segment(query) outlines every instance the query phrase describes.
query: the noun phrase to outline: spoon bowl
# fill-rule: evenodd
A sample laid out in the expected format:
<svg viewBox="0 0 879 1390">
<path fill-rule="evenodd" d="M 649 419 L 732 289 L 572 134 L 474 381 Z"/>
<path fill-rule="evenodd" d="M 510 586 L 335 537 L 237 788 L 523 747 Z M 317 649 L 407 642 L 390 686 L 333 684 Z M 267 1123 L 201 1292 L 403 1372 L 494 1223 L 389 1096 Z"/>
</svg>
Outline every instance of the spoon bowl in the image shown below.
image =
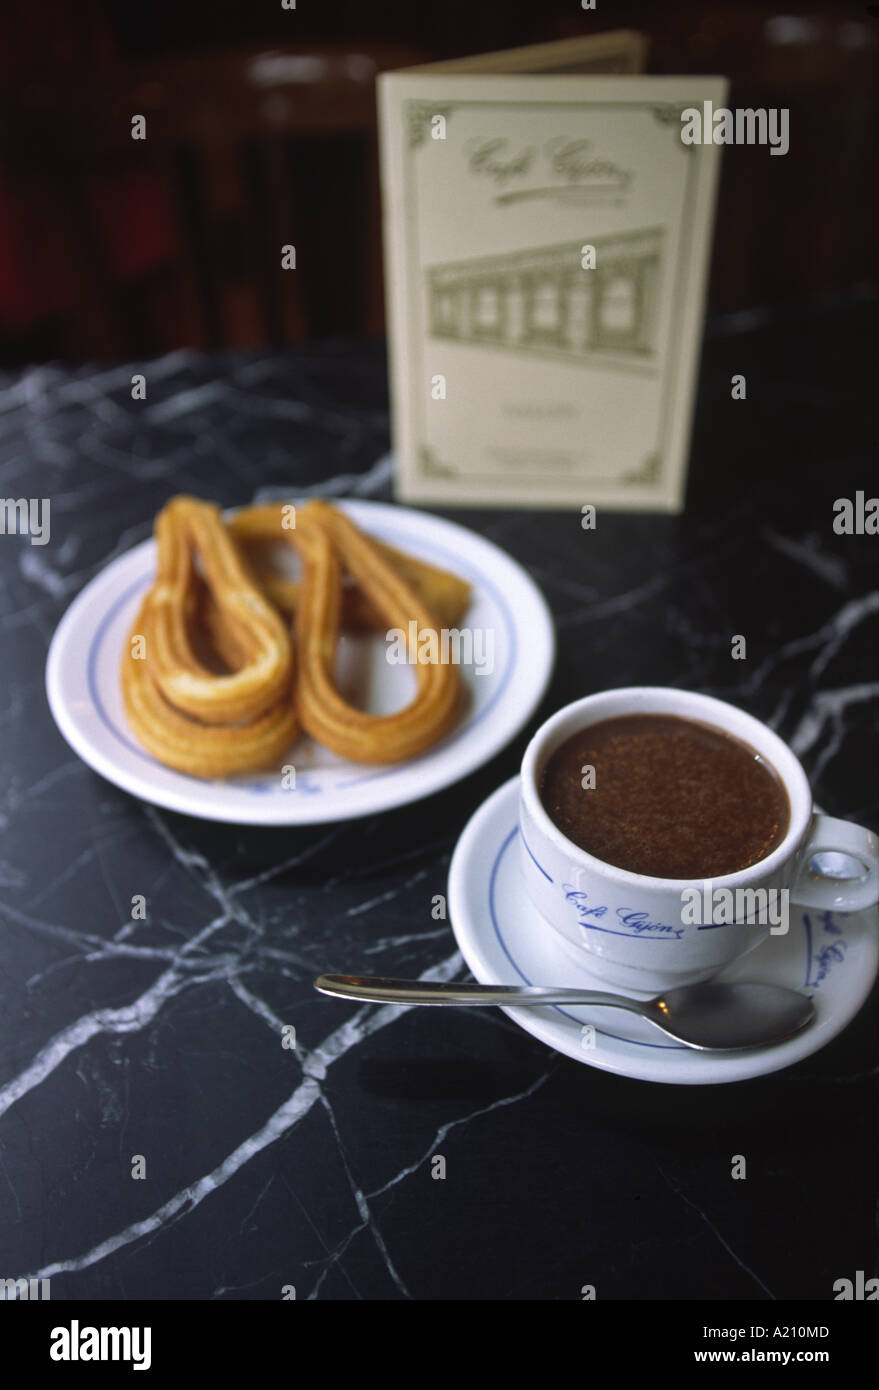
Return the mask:
<svg viewBox="0 0 879 1390">
<path fill-rule="evenodd" d="M 749 982 L 705 983 L 676 987 L 645 1003 L 642 1014 L 674 1039 L 696 1048 L 727 1051 L 769 1046 L 793 1037 L 812 1021 L 815 1011 L 812 1001 L 794 990 L 774 985 Z"/>
</svg>

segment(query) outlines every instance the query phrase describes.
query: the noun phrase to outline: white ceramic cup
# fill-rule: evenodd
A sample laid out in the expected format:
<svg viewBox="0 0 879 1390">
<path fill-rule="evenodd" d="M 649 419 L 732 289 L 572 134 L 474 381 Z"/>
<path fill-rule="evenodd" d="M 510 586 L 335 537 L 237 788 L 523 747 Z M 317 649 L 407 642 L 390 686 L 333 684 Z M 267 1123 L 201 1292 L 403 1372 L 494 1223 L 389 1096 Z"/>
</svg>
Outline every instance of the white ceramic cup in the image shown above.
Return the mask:
<svg viewBox="0 0 879 1390">
<path fill-rule="evenodd" d="M 559 934 L 569 953 L 596 976 L 623 990 L 649 993 L 708 978 L 773 934 L 787 930 L 778 908 L 786 901 L 817 909 L 851 913 L 879 902 L 879 839 L 865 828 L 815 812 L 806 774 L 791 750 L 764 724 L 734 706 L 708 696 L 665 687 L 634 687 L 603 691 L 567 705 L 540 727 L 527 747 L 522 764 L 519 815 L 521 869 L 527 894 L 549 927 Z M 783 842 L 764 859 L 736 873 L 705 880 L 664 879 L 623 870 L 603 862 L 571 842 L 555 825 L 540 801 L 539 785 L 548 758 L 571 734 L 594 723 L 631 714 L 667 714 L 711 725 L 747 744 L 775 769 L 787 792 L 791 818 Z M 718 924 L 711 908 L 731 888 L 738 909 L 769 900 L 768 911 L 738 913 L 731 922 Z M 765 890 L 757 894 L 735 894 L 735 890 Z M 693 907 L 696 888 L 703 902 Z"/>
</svg>

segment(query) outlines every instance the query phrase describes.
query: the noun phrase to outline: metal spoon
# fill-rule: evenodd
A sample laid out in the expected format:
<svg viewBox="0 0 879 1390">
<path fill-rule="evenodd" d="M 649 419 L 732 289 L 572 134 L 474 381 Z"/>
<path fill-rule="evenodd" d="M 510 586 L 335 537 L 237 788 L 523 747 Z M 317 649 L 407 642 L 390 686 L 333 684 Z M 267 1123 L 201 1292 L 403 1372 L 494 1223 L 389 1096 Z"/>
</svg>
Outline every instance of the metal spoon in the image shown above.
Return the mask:
<svg viewBox="0 0 879 1390">
<path fill-rule="evenodd" d="M 740 982 L 708 982 L 676 987 L 654 998 L 644 1001 L 601 991 L 535 986 L 517 986 L 438 982 L 343 975 L 321 975 L 315 982 L 315 988 L 326 995 L 372 1002 L 454 1006 L 591 1005 L 622 1008 L 642 1016 L 676 1040 L 696 1049 L 725 1051 L 761 1047 L 778 1043 L 796 1034 L 812 1021 L 815 1011 L 811 1000 L 791 989 L 768 984 Z"/>
</svg>

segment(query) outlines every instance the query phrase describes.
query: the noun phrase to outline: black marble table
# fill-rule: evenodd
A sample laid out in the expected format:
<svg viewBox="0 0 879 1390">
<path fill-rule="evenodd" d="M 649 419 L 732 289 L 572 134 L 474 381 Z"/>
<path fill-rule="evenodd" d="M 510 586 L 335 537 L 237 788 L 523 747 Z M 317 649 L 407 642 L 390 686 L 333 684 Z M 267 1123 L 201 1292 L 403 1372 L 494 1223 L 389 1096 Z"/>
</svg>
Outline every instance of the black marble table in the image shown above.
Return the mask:
<svg viewBox="0 0 879 1390">
<path fill-rule="evenodd" d="M 517 769 L 528 736 L 551 711 L 579 695 L 617 684 L 670 684 L 728 698 L 768 721 L 795 747 L 827 812 L 878 828 L 879 538 L 833 533 L 833 500 L 877 488 L 873 444 L 875 305 L 857 300 L 714 320 L 706 329 L 686 514 L 677 517 L 599 513 L 596 531 L 584 534 L 576 514 L 506 510 L 447 513 L 499 543 L 530 570 L 553 608 L 559 640 L 558 664 L 543 706 L 510 747 L 463 782 L 418 804 L 356 822 L 274 831 L 203 823 L 146 806 L 101 779 L 72 754 L 53 725 L 42 686 L 48 643 L 67 604 L 108 561 L 148 536 L 154 511 L 176 490 L 240 505 L 266 487 L 376 498 L 390 496 L 386 367 L 383 347 L 334 341 L 278 355 L 175 356 L 112 367 L 39 366 L 0 380 L 0 493 L 53 499 L 51 543 L 0 535 L 0 1277 L 49 1277 L 53 1300 L 281 1300 L 293 1286 L 297 1300 L 579 1300 L 586 1284 L 603 1300 L 832 1300 L 834 1280 L 877 1272 L 877 993 L 839 1038 L 797 1066 L 761 1079 L 714 1087 L 661 1086 L 614 1076 L 557 1055 L 496 1011 L 403 1010 L 327 1001 L 311 985 L 325 969 L 408 976 L 431 970 L 466 978 L 448 923 L 431 918 L 457 837 L 474 809 Z M 147 401 L 131 400 L 132 372 L 146 373 Z M 747 660 L 731 660 L 731 635 L 747 636 Z M 747 1181 L 730 1179 L 734 1154 L 747 1156 Z M 746 375 L 747 400 L 731 400 L 732 375 Z M 296 1027 L 298 1050 L 281 1047 L 282 1025 Z M 147 898 L 146 920 L 130 920 L 135 894 Z"/>
</svg>

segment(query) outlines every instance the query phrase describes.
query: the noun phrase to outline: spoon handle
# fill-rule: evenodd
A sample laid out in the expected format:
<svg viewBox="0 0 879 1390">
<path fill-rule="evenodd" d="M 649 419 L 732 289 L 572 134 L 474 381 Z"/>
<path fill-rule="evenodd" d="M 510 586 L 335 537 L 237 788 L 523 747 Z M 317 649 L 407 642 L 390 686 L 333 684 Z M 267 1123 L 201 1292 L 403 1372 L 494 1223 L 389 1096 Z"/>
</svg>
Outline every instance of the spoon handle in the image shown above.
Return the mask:
<svg viewBox="0 0 879 1390">
<path fill-rule="evenodd" d="M 553 987 L 490 985 L 474 983 L 451 983 L 342 975 L 321 975 L 315 982 L 315 988 L 320 992 L 337 997 L 384 1003 L 393 1002 L 416 1005 L 443 1005 L 456 1006 L 502 1005 L 590 1004 L 624 1008 L 642 1015 L 646 1006 L 640 1001 L 607 992 Z"/>
</svg>

